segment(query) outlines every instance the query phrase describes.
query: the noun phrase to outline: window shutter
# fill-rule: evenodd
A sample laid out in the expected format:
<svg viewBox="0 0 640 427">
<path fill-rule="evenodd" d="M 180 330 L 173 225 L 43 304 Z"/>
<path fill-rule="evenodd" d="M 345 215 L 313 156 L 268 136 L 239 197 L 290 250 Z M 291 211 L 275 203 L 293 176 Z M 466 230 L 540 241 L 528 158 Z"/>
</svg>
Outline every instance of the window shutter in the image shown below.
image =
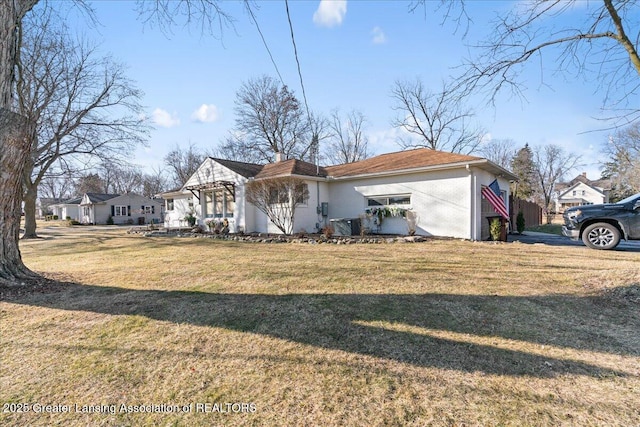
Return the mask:
<svg viewBox="0 0 640 427">
<path fill-rule="evenodd" d="M 141 214 L 144 215 L 145 213 L 145 208 L 144 204 L 141 208 Z"/>
<path fill-rule="evenodd" d="M 131 216 L 131 206 L 129 206 L 131 205 L 127 206 L 127 216 Z"/>
<path fill-rule="evenodd" d="M 113 205 L 111 205 L 111 215 L 112 217 L 115 216 L 115 206 Z"/>
<path fill-rule="evenodd" d="M 155 214 L 155 205 L 152 205 L 151 208 L 152 208 L 151 211 L 152 214 Z"/>
</svg>

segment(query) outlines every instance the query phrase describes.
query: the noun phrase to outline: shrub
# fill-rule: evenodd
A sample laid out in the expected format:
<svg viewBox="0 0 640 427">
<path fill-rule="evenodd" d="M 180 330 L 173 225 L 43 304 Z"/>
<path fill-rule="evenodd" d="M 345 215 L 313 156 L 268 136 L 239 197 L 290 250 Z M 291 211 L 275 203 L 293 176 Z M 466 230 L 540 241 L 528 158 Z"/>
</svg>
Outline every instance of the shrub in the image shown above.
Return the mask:
<svg viewBox="0 0 640 427">
<path fill-rule="evenodd" d="M 499 218 L 495 218 L 491 221 L 490 226 L 490 234 L 493 241 L 498 241 L 500 240 L 502 224 L 501 226 L 501 221 Z"/>
<path fill-rule="evenodd" d="M 112 216 L 110 215 L 109 215 L 106 222 L 107 225 L 114 225 L 114 221 Z"/>
<path fill-rule="evenodd" d="M 331 238 L 334 233 L 334 231 L 333 227 L 329 226 L 325 226 L 322 230 L 323 236 L 327 238 Z"/>
<path fill-rule="evenodd" d="M 522 211 L 519 211 L 516 220 L 516 228 L 518 233 L 521 235 L 525 228 L 525 220 L 524 215 Z"/>
<path fill-rule="evenodd" d="M 53 215 L 53 220 L 58 220 L 59 218 L 59 216 L 57 215 Z"/>
</svg>

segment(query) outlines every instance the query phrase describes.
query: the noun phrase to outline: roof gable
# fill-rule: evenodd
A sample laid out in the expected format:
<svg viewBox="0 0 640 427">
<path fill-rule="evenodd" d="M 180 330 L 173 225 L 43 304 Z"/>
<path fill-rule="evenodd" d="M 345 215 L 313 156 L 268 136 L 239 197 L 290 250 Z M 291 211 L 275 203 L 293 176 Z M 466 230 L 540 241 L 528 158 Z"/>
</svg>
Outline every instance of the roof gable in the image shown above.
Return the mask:
<svg viewBox="0 0 640 427">
<path fill-rule="evenodd" d="M 211 157 L 212 160 L 218 163 L 232 171 L 238 174 L 247 178 L 253 177 L 257 175 L 262 169 L 263 165 L 235 161 L 223 159 L 215 158 Z"/>
<path fill-rule="evenodd" d="M 581 181 L 583 180 L 578 180 L 577 182 L 570 186 L 565 190 L 561 192 L 558 198 L 562 198 L 570 192 L 578 188 L 579 187 L 584 186 L 589 188 L 601 195 L 604 196 L 604 194 L 602 190 L 586 182 Z"/>
<path fill-rule="evenodd" d="M 485 160 L 479 157 L 439 151 L 423 148 L 384 154 L 356 162 L 326 167 L 326 171 L 330 176 L 337 177 L 342 177 L 409 170 L 434 166 L 445 166 L 443 165 Z"/>
<path fill-rule="evenodd" d="M 85 203 L 99 203 L 104 202 L 110 199 L 120 196 L 120 194 L 116 194 L 96 193 L 85 193 L 85 196 L 81 199 L 85 200 Z"/>
<path fill-rule="evenodd" d="M 263 166 L 261 170 L 255 177 L 255 179 L 261 179 L 295 175 L 314 177 L 327 177 L 327 172 L 324 167 L 319 167 L 311 163 L 295 159 L 287 160 L 273 163 L 269 163 Z"/>
</svg>

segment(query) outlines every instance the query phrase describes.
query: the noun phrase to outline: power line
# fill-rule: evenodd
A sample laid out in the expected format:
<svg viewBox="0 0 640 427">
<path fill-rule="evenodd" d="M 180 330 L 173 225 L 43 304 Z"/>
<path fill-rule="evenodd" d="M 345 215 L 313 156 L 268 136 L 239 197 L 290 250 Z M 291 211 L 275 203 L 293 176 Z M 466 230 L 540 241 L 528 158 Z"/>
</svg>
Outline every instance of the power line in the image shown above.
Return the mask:
<svg viewBox="0 0 640 427">
<path fill-rule="evenodd" d="M 289 10 L 288 4 L 288 0 L 285 0 L 285 2 L 287 17 L 290 29 L 291 37 L 294 50 L 295 59 L 296 59 L 298 73 L 299 75 L 302 92 L 308 118 L 311 123 L 311 119 L 312 120 L 310 112 L 308 105 L 301 69 L 297 51 L 292 23 Z"/>
<path fill-rule="evenodd" d="M 285 85 L 284 81 L 281 75 L 273 56 L 268 46 L 264 36 L 254 15 L 250 5 L 248 1 L 246 1 L 245 6 L 249 13 L 259 33 L 265 47 L 268 53 L 272 63 L 278 75 L 283 86 Z"/>
</svg>

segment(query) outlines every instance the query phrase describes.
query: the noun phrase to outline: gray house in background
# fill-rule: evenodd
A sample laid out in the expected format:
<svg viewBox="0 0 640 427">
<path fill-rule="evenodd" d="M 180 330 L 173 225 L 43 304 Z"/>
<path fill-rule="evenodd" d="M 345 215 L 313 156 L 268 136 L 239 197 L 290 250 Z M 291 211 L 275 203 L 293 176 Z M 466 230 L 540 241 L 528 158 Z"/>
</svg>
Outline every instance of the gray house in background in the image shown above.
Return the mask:
<svg viewBox="0 0 640 427">
<path fill-rule="evenodd" d="M 163 212 L 164 204 L 162 200 L 156 200 L 132 193 L 122 194 L 85 193 L 80 202 L 80 222 L 87 224 L 107 224 L 111 216 L 114 224 L 135 224 L 160 223 L 163 219 Z"/>
<path fill-rule="evenodd" d="M 81 196 L 76 198 L 70 199 L 48 206 L 53 215 L 57 215 L 59 219 L 63 220 L 65 219 L 69 219 L 77 221 L 80 221 L 81 215 L 80 204 L 82 200 Z"/>
</svg>

